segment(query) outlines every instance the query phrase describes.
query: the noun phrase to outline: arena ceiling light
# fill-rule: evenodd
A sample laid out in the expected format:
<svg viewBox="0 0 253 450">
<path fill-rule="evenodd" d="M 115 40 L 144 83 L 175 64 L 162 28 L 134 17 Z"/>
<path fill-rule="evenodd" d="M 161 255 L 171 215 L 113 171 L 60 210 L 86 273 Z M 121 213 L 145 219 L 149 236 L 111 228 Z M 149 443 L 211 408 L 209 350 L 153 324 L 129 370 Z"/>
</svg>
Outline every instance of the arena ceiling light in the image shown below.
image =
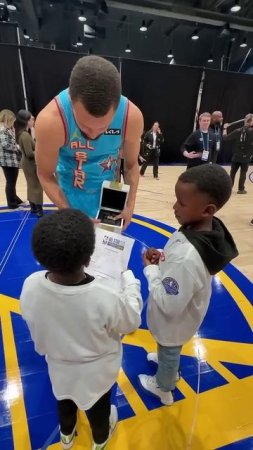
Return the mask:
<svg viewBox="0 0 253 450">
<path fill-rule="evenodd" d="M 241 7 L 239 3 L 239 0 L 236 0 L 233 6 L 231 6 L 230 11 L 235 13 L 240 11 L 241 9 Z"/>
<path fill-rule="evenodd" d="M 131 53 L 131 49 L 129 44 L 127 44 L 125 51 L 127 53 Z"/>
<path fill-rule="evenodd" d="M 83 44 L 81 40 L 80 36 L 79 36 L 76 43 L 76 46 L 79 47 L 83 46 Z"/>
<path fill-rule="evenodd" d="M 29 34 L 28 34 L 26 29 L 23 30 L 25 40 L 26 39 L 30 39 L 30 38 Z"/>
<path fill-rule="evenodd" d="M 193 34 L 192 33 L 191 39 L 196 41 L 197 39 L 198 41 L 199 37 L 198 31 L 196 28 Z"/>
<path fill-rule="evenodd" d="M 243 48 L 247 47 L 248 43 L 247 45 L 247 40 L 245 37 L 240 45 L 241 48 Z"/>
<path fill-rule="evenodd" d="M 12 0 L 9 0 L 7 6 L 8 10 L 12 12 L 14 12 L 18 9 L 17 8 L 13 2 Z"/>
<path fill-rule="evenodd" d="M 86 22 L 87 19 L 86 18 L 84 15 L 84 10 L 80 10 L 80 13 L 78 19 L 80 22 Z"/>
<path fill-rule="evenodd" d="M 214 61 L 213 56 L 214 55 L 210 54 L 208 59 L 207 62 L 209 63 L 213 63 Z"/>
<path fill-rule="evenodd" d="M 142 22 L 142 24 L 140 28 L 141 33 L 142 32 L 146 32 L 147 31 L 147 27 L 144 19 Z"/>
</svg>

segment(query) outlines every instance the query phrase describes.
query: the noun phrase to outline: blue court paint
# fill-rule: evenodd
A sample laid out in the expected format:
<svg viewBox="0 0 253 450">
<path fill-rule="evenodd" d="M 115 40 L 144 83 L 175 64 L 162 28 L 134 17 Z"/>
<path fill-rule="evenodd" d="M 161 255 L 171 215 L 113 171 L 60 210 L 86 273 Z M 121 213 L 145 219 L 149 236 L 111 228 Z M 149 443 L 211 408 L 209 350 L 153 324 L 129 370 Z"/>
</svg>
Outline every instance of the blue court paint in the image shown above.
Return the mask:
<svg viewBox="0 0 253 450">
<path fill-rule="evenodd" d="M 45 359 L 36 354 L 26 325 L 19 314 L 11 313 L 13 330 L 24 393 L 24 397 L 32 446 L 32 450 L 45 449 L 49 444 L 59 441 L 57 410 L 50 383 Z M 3 269 L 0 278 L 0 293 L 18 299 L 20 294 L 24 279 L 31 273 L 40 269 L 33 256 L 30 243 L 32 231 L 37 219 L 29 215 L 26 221 L 26 212 L 0 212 L 0 259 Z M 200 329 L 199 337 L 215 341 L 224 341 L 233 346 L 233 342 L 242 343 L 253 343 L 252 331 L 244 317 L 231 296 L 222 285 L 213 280 L 213 292 L 208 313 Z M 138 383 L 138 373 L 155 374 L 156 367 L 147 362 L 145 349 L 134 345 L 124 344 L 123 367 L 136 392 L 144 403 L 147 409 L 151 411 L 161 407 L 160 401 L 145 392 Z M 219 389 L 228 386 L 228 382 L 206 361 L 182 354 L 181 362 L 182 378 L 197 393 L 198 379 L 198 372 L 200 368 L 200 393 L 211 393 L 213 389 Z M 141 224 L 132 223 L 127 230 L 127 234 L 136 239 L 130 262 L 130 266 L 141 281 L 143 298 L 146 303 L 148 293 L 147 283 L 143 274 L 142 256 L 143 248 L 151 246 L 162 249 L 169 238 Z M 13 445 L 10 413 L 7 405 L 3 398 L 6 382 L 4 352 L 1 332 L 0 334 L 0 450 L 14 450 Z M 233 266 L 229 265 L 224 271 L 233 280 L 246 296 L 249 302 L 253 303 L 252 283 L 248 280 Z M 124 394 L 116 384 L 113 391 L 113 399 L 119 410 L 119 420 L 125 420 L 135 415 Z M 245 365 L 221 361 L 223 365 L 240 380 L 252 375 L 252 366 L 245 361 Z M 232 443 L 222 449 L 253 450 L 253 438 L 248 438 L 238 442 Z M 169 232 L 175 231 L 172 227 L 139 216 L 134 217 Z M 176 401 L 187 401 L 180 390 L 176 388 Z M 145 306 L 142 318 L 142 328 L 147 329 Z M 13 236 L 18 236 L 13 246 Z M 1 301 L 6 301 L 4 296 Z M 7 252 L 7 258 L 3 259 Z"/>
</svg>

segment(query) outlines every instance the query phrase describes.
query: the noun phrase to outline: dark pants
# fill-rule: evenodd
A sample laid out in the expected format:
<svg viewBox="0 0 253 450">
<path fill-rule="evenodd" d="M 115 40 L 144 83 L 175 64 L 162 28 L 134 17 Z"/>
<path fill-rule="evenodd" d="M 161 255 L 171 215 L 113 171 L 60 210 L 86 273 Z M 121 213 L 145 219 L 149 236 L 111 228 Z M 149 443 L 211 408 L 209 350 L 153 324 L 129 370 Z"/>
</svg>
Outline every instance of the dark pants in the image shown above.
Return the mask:
<svg viewBox="0 0 253 450">
<path fill-rule="evenodd" d="M 107 439 L 109 435 L 109 421 L 111 406 L 111 390 L 99 399 L 92 408 L 86 411 L 88 420 L 92 431 L 93 439 L 95 443 L 100 444 L 104 443 Z M 72 433 L 77 421 L 77 411 L 78 409 L 75 403 L 71 400 L 62 400 L 57 402 L 58 404 L 58 409 L 60 425 L 61 432 L 66 435 L 70 435 Z"/>
<path fill-rule="evenodd" d="M 233 186 L 236 174 L 239 168 L 240 168 L 240 174 L 239 181 L 238 190 L 243 191 L 245 188 L 245 183 L 247 171 L 248 171 L 249 163 L 244 162 L 246 163 L 234 162 L 232 160 L 231 167 L 230 176 L 232 180 Z"/>
<path fill-rule="evenodd" d="M 217 162 L 217 160 L 219 152 L 220 151 L 214 150 L 212 156 L 212 163 L 216 164 Z"/>
<path fill-rule="evenodd" d="M 187 166 L 186 170 L 191 169 L 191 168 L 205 164 L 209 163 L 200 159 L 202 158 L 197 158 L 195 159 L 188 159 Z"/>
<path fill-rule="evenodd" d="M 8 208 L 12 209 L 17 208 L 20 203 L 22 203 L 22 201 L 16 194 L 16 184 L 18 176 L 19 170 L 18 168 L 12 167 L 2 167 L 6 181 L 5 191 L 6 195 L 7 202 Z"/>
<path fill-rule="evenodd" d="M 144 161 L 141 167 L 140 174 L 143 175 L 144 175 L 145 172 L 148 165 L 152 164 L 153 166 L 153 174 L 154 178 L 158 178 L 158 174 L 159 158 L 159 150 L 155 149 L 152 150 L 146 153 L 144 157 L 146 161 Z"/>
</svg>

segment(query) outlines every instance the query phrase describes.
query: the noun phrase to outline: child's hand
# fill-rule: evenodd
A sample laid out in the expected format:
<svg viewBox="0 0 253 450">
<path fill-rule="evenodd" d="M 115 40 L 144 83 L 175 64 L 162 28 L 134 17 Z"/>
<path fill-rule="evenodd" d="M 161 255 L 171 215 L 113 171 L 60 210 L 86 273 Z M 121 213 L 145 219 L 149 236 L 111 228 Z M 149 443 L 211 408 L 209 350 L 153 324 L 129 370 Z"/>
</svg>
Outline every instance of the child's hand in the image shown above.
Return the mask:
<svg viewBox="0 0 253 450">
<path fill-rule="evenodd" d="M 152 264 L 158 264 L 159 262 L 161 253 L 156 249 L 154 248 L 149 248 L 143 255 L 143 261 L 145 266 Z"/>
</svg>

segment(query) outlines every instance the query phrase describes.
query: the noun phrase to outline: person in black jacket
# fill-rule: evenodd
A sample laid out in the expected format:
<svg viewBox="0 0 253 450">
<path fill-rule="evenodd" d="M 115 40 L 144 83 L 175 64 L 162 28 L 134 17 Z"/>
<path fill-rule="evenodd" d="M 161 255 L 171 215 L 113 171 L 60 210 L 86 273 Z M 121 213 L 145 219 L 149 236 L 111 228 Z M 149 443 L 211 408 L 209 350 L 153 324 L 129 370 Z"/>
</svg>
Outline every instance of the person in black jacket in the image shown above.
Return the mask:
<svg viewBox="0 0 253 450">
<path fill-rule="evenodd" d="M 216 140 L 216 144 L 215 149 L 212 156 L 212 163 L 216 163 L 218 156 L 218 155 L 221 150 L 222 145 L 222 141 L 223 115 L 221 111 L 214 111 L 211 115 L 211 120 L 210 129 L 214 132 Z"/>
<path fill-rule="evenodd" d="M 200 115 L 199 120 L 199 129 L 190 134 L 184 143 L 181 149 L 182 153 L 187 159 L 187 169 L 196 166 L 207 163 L 212 162 L 212 158 L 216 147 L 216 140 L 215 135 L 213 131 L 209 129 L 211 118 L 210 113 L 206 112 Z"/>
<path fill-rule="evenodd" d="M 231 132 L 230 134 L 227 134 L 227 129 L 229 126 L 229 124 L 224 124 L 223 135 L 223 140 L 229 140 L 234 141 L 234 149 L 232 158 L 230 175 L 233 183 L 234 184 L 235 177 L 238 170 L 240 167 L 240 173 L 238 189 L 237 194 L 246 194 L 245 185 L 246 176 L 249 166 L 251 158 L 253 154 L 253 114 L 246 114 L 244 121 L 244 126 Z"/>
<path fill-rule="evenodd" d="M 140 171 L 140 175 L 143 176 L 148 165 L 153 163 L 153 174 L 154 178 L 158 180 L 158 171 L 160 151 L 161 146 L 164 142 L 164 138 L 161 132 L 158 122 L 154 122 L 152 128 L 145 134 L 143 143 L 144 147 L 144 160 Z"/>
</svg>

